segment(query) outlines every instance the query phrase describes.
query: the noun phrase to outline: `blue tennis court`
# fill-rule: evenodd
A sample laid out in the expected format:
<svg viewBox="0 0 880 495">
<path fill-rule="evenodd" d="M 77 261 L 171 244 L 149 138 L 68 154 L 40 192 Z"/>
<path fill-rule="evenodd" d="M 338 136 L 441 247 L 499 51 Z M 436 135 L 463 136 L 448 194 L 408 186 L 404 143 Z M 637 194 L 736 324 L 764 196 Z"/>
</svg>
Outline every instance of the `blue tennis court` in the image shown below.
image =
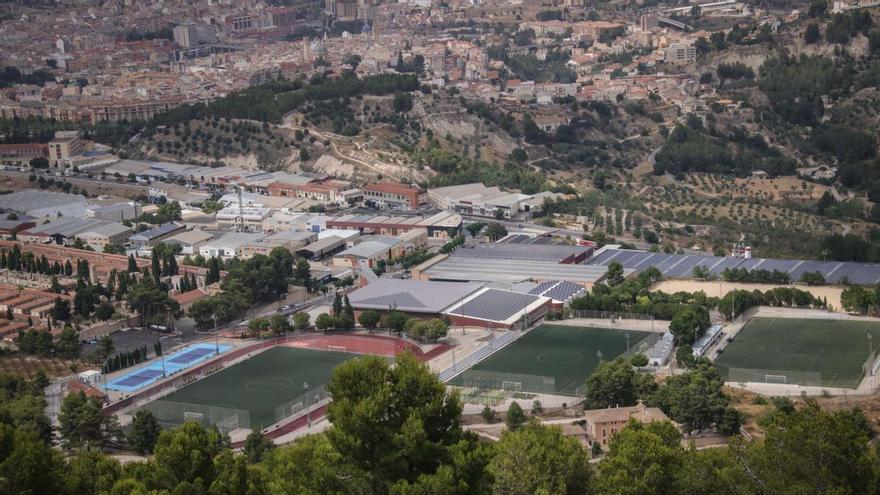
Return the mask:
<svg viewBox="0 0 880 495">
<path fill-rule="evenodd" d="M 203 343 L 189 346 L 162 359 L 154 359 L 148 364 L 122 376 L 105 385 L 104 389 L 126 392 L 132 392 L 145 387 L 165 377 L 170 376 L 226 351 L 233 347 L 229 345 L 216 345 Z"/>
</svg>

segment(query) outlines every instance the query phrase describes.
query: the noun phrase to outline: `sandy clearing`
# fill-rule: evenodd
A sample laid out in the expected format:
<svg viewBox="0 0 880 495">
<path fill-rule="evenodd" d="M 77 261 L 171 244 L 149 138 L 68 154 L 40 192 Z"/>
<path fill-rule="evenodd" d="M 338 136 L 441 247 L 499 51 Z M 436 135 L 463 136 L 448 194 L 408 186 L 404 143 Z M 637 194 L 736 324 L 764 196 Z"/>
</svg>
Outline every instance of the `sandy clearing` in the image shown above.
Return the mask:
<svg viewBox="0 0 880 495">
<path fill-rule="evenodd" d="M 737 283 L 717 281 L 669 280 L 664 280 L 651 287 L 651 290 L 659 290 L 669 293 L 682 291 L 689 292 L 703 291 L 710 297 L 722 297 L 734 289 L 745 290 L 756 290 L 765 291 L 773 288 L 782 287 L 796 288 L 807 291 L 817 297 L 824 297 L 833 311 L 840 311 L 841 307 L 840 298 L 843 288 L 834 286 L 816 286 L 773 284 Z"/>
</svg>

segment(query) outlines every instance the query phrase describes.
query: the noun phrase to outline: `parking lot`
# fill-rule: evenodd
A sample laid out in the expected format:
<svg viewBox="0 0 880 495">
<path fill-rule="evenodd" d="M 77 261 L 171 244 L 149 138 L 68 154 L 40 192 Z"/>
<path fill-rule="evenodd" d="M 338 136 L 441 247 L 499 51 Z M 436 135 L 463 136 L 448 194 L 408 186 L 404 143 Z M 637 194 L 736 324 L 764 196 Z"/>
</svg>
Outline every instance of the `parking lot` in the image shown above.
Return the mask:
<svg viewBox="0 0 880 495">
<path fill-rule="evenodd" d="M 129 351 L 146 346 L 148 353 L 152 354 L 154 343 L 162 339 L 163 343 L 163 348 L 167 348 L 177 343 L 173 341 L 169 341 L 174 335 L 168 335 L 153 331 L 147 331 L 140 329 L 133 328 L 119 331 L 110 334 L 114 344 L 114 353 Z M 94 355 L 97 348 L 97 339 L 92 343 L 83 343 L 81 352 L 82 356 L 87 357 Z"/>
</svg>

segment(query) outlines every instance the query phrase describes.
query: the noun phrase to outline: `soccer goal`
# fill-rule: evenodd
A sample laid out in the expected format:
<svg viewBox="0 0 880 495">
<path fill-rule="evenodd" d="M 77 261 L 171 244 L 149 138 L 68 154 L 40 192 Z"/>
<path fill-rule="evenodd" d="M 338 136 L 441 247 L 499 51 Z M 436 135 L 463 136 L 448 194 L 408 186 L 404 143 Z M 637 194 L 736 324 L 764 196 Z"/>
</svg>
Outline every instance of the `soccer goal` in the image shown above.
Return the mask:
<svg viewBox="0 0 880 495">
<path fill-rule="evenodd" d="M 346 352 L 347 348 L 343 346 L 338 346 L 328 345 L 327 348 L 328 350 L 333 351 L 342 352 Z"/>
<path fill-rule="evenodd" d="M 184 420 L 187 421 L 197 421 L 201 423 L 204 419 L 204 413 L 186 411 L 185 413 L 184 411 Z"/>
<path fill-rule="evenodd" d="M 522 392 L 522 382 L 510 381 L 502 381 L 502 390 L 510 392 Z"/>
<path fill-rule="evenodd" d="M 765 374 L 765 382 L 768 383 L 786 384 L 788 383 L 786 375 L 769 374 Z"/>
</svg>

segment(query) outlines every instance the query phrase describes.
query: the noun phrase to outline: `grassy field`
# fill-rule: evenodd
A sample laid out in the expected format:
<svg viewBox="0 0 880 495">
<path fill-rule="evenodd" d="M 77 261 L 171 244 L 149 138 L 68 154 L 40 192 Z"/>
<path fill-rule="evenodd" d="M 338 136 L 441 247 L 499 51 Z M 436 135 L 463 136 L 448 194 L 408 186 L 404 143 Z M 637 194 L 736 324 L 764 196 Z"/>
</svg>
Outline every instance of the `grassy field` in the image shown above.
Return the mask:
<svg viewBox="0 0 880 495">
<path fill-rule="evenodd" d="M 304 394 L 304 382 L 312 391 L 327 383 L 333 369 L 339 364 L 357 356 L 349 353 L 286 347 L 275 347 L 190 385 L 163 398 L 161 402 L 174 402 L 228 408 L 248 411 L 251 429 L 263 428 L 279 420 L 275 413 L 276 408 Z M 163 423 L 169 423 L 168 418 L 165 414 Z M 163 414 L 157 413 L 161 421 Z"/>
<path fill-rule="evenodd" d="M 523 392 L 551 392 L 540 387 L 539 380 L 518 379 L 516 375 L 529 375 L 552 377 L 555 381 L 555 393 L 562 395 L 575 395 L 598 365 L 600 359 L 611 360 L 627 352 L 627 332 L 617 329 L 577 327 L 545 324 L 533 330 L 513 343 L 492 355 L 452 381 L 453 385 L 473 386 L 473 377 L 488 376 L 504 376 L 510 374 L 505 380 L 521 382 Z M 635 349 L 639 343 L 648 336 L 649 332 L 629 331 L 629 341 L 631 349 Z"/>
<path fill-rule="evenodd" d="M 754 318 L 741 330 L 716 361 L 716 365 L 723 378 L 740 379 L 730 373 L 730 368 L 740 368 L 762 370 L 778 370 L 777 375 L 786 375 L 786 382 L 804 385 L 816 385 L 817 379 L 822 386 L 856 388 L 862 375 L 862 367 L 869 355 L 871 344 L 866 335 L 871 334 L 875 349 L 880 345 L 880 323 L 866 321 L 774 318 Z"/>
</svg>

